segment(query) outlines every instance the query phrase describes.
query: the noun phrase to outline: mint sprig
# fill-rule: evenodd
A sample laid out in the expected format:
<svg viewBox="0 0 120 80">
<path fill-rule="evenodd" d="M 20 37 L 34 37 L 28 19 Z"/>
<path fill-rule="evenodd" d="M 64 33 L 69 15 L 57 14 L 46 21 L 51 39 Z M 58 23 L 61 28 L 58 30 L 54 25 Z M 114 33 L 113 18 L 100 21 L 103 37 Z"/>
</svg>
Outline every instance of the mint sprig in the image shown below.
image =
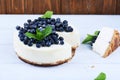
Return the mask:
<svg viewBox="0 0 120 80">
<path fill-rule="evenodd" d="M 93 80 L 105 80 L 106 78 L 106 74 L 102 72 Z"/>
<path fill-rule="evenodd" d="M 32 38 L 38 40 L 39 41 L 43 39 L 52 33 L 52 27 L 50 26 L 46 26 L 46 28 L 45 29 L 41 31 L 38 29 L 36 29 L 36 34 L 33 34 L 29 32 L 26 32 L 25 34 L 28 38 Z"/>
<path fill-rule="evenodd" d="M 46 11 L 44 15 L 40 17 L 43 18 L 51 18 L 52 14 L 53 16 L 53 11 Z"/>
<path fill-rule="evenodd" d="M 82 44 L 88 44 L 92 42 L 92 40 L 93 42 L 95 38 L 99 35 L 100 31 L 95 31 L 93 35 L 89 34 L 87 34 L 87 36 L 82 42 Z"/>
</svg>

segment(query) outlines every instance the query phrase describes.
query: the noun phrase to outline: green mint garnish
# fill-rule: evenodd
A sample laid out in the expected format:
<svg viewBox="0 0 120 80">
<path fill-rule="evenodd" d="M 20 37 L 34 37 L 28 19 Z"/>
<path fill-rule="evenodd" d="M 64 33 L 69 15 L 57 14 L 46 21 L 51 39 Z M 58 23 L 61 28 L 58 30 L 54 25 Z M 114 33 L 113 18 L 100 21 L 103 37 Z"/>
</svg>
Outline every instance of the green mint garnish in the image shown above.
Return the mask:
<svg viewBox="0 0 120 80">
<path fill-rule="evenodd" d="M 46 11 L 45 14 L 40 18 L 51 18 L 52 14 L 53 16 L 53 11 Z"/>
<path fill-rule="evenodd" d="M 93 80 L 105 80 L 106 78 L 106 74 L 102 72 Z"/>
<path fill-rule="evenodd" d="M 46 26 L 46 28 L 45 29 L 41 31 L 38 29 L 36 29 L 36 34 L 33 34 L 29 32 L 26 32 L 25 34 L 28 38 L 32 38 L 38 40 L 39 41 L 43 39 L 52 33 L 52 27 L 50 26 Z"/>
<path fill-rule="evenodd" d="M 87 34 L 87 36 L 82 42 L 82 44 L 88 44 L 92 42 L 92 40 L 93 42 L 95 38 L 99 35 L 100 31 L 95 31 L 93 35 L 89 34 Z"/>
</svg>

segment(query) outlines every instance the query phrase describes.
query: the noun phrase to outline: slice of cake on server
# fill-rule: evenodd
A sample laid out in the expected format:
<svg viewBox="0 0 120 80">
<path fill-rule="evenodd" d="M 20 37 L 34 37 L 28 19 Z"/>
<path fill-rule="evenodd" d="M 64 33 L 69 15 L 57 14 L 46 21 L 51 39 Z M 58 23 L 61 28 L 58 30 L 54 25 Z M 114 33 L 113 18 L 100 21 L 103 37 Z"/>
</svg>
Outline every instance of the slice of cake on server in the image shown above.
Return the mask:
<svg viewBox="0 0 120 80">
<path fill-rule="evenodd" d="M 96 33 L 94 35 L 88 35 L 89 38 L 91 36 L 91 39 L 86 41 L 86 39 L 89 39 L 87 38 L 82 42 L 85 43 L 90 43 L 92 46 L 93 51 L 94 51 L 100 55 L 100 56 L 104 57 L 104 58 L 108 56 L 119 47 L 120 43 L 120 33 L 118 32 L 119 31 L 108 27 L 103 27 L 101 30 L 101 31 L 94 32 Z"/>
</svg>

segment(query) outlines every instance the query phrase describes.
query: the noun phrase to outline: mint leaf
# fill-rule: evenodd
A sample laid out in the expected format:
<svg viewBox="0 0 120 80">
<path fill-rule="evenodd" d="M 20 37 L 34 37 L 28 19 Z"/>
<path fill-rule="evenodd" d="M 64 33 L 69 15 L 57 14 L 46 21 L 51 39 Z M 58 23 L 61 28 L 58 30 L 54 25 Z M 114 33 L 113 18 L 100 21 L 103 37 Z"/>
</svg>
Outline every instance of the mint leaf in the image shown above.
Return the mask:
<svg viewBox="0 0 120 80">
<path fill-rule="evenodd" d="M 105 80 L 106 78 L 106 74 L 102 72 L 93 80 Z"/>
<path fill-rule="evenodd" d="M 28 32 L 25 33 L 25 34 L 28 38 L 32 38 L 37 39 L 36 35 Z"/>
<path fill-rule="evenodd" d="M 94 35 L 95 34 L 97 37 L 99 35 L 100 31 L 95 31 Z"/>
<path fill-rule="evenodd" d="M 95 31 L 93 35 L 89 34 L 87 34 L 87 36 L 82 42 L 82 44 L 88 44 L 95 40 L 98 35 L 99 35 L 100 31 Z"/>
<path fill-rule="evenodd" d="M 43 14 L 42 18 L 51 18 L 52 14 L 53 16 L 53 11 L 46 11 L 44 15 Z"/>
<path fill-rule="evenodd" d="M 87 34 L 87 37 L 83 40 L 82 44 L 90 43 L 94 38 L 95 37 L 89 34 Z"/>
<path fill-rule="evenodd" d="M 39 40 L 43 39 L 43 35 L 41 31 L 38 29 L 36 29 L 36 36 L 38 39 Z"/>
<path fill-rule="evenodd" d="M 46 26 L 46 28 L 42 31 L 41 31 L 38 29 L 36 29 L 36 34 L 33 34 L 29 32 L 26 32 L 25 34 L 28 38 L 32 38 L 38 40 L 39 41 L 43 39 L 52 33 L 52 27 L 50 26 Z"/>
<path fill-rule="evenodd" d="M 50 35 L 52 31 L 52 27 L 48 26 L 45 28 L 46 29 L 42 31 L 42 33 L 44 36 L 45 37 L 49 35 L 49 33 Z"/>
</svg>

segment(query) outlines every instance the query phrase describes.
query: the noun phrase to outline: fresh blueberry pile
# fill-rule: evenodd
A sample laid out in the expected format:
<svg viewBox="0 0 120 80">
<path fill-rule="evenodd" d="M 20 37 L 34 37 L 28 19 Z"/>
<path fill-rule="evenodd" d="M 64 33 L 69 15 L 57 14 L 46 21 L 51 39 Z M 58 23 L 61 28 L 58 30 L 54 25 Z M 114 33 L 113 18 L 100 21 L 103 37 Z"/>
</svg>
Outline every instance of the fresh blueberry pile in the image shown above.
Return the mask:
<svg viewBox="0 0 120 80">
<path fill-rule="evenodd" d="M 18 36 L 21 41 L 26 45 L 31 46 L 34 44 L 36 44 L 37 49 L 38 48 L 46 46 L 48 47 L 52 45 L 53 44 L 59 44 L 63 45 L 64 43 L 64 38 L 59 36 L 56 32 L 56 31 L 59 32 L 64 32 L 62 31 L 67 32 L 72 32 L 73 30 L 74 29 L 70 26 L 68 26 L 68 22 L 69 21 L 65 20 L 62 22 L 60 18 L 54 19 L 56 18 L 43 18 L 39 17 L 39 18 L 32 21 L 33 20 L 28 19 L 26 23 L 24 23 L 23 27 L 17 26 L 16 27 L 16 28 L 19 32 Z M 32 38 L 28 38 L 25 34 L 27 32 L 29 32 L 33 34 L 36 34 L 36 29 L 39 29 L 41 31 L 45 29 L 48 25 L 52 27 L 52 33 L 46 37 L 42 40 L 38 41 L 38 40 Z"/>
</svg>

